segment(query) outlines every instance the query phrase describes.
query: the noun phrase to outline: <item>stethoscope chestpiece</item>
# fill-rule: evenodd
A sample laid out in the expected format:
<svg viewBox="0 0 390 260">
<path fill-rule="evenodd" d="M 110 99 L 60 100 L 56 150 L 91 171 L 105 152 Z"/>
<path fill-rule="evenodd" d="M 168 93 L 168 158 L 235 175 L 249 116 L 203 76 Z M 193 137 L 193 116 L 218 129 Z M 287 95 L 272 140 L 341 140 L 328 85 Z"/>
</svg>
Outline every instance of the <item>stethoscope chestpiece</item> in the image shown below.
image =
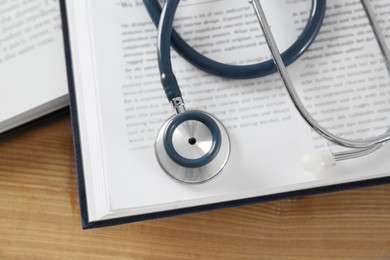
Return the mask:
<svg viewBox="0 0 390 260">
<path fill-rule="evenodd" d="M 157 137 L 155 147 L 156 156 L 161 167 L 171 177 L 179 181 L 187 183 L 201 183 L 210 180 L 221 172 L 227 163 L 230 153 L 230 142 L 228 134 L 222 123 L 212 116 L 202 111 L 193 110 L 181 113 L 172 117 L 162 126 Z"/>
</svg>

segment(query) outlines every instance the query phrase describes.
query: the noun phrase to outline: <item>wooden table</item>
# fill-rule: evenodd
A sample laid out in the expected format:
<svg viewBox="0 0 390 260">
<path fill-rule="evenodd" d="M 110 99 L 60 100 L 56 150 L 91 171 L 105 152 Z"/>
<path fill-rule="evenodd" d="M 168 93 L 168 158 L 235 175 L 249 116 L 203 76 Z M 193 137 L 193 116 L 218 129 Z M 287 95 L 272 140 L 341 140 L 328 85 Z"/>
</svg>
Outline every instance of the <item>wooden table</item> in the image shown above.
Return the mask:
<svg viewBox="0 0 390 260">
<path fill-rule="evenodd" d="M 44 126 L 0 143 L 0 259 L 121 259 L 206 258 L 241 259 L 245 258 L 262 259 L 342 258 L 353 259 L 390 259 L 390 185 L 381 186 L 296 199 L 292 199 L 256 205 L 221 210 L 90 230 L 81 230 L 70 124 L 69 116 L 65 116 Z"/>
</svg>

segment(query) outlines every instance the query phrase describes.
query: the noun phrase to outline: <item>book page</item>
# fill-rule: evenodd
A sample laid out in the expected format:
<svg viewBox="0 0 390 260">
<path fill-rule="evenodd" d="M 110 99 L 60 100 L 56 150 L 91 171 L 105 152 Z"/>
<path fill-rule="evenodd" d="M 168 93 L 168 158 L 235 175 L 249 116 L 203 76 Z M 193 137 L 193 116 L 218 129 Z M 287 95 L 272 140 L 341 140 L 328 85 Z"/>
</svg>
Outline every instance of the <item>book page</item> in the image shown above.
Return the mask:
<svg viewBox="0 0 390 260">
<path fill-rule="evenodd" d="M 67 82 L 65 70 L 65 63 L 62 38 L 61 23 L 58 0 L 33 0 L 29 1 L 14 0 L 12 1 L 0 1 L 0 19 L 1 23 L 0 50 L 0 122 L 0 133 L 9 121 L 6 121 L 44 104 L 63 97 L 67 96 Z M 49 111 L 41 111 L 46 114 Z M 61 106 L 65 105 L 63 100 Z"/>
<path fill-rule="evenodd" d="M 255 79 L 243 80 L 224 79 L 202 72 L 173 52 L 172 63 L 188 109 L 200 109 L 217 116 L 227 128 L 231 139 L 232 152 L 228 164 L 220 175 L 207 183 L 199 185 L 183 184 L 169 178 L 160 168 L 154 155 L 154 142 L 160 126 L 174 113 L 167 101 L 159 81 L 156 54 L 156 31 L 141 1 L 116 1 L 88 2 L 94 70 L 94 86 L 75 86 L 96 92 L 99 114 L 100 142 L 111 212 L 116 216 L 137 214 L 217 202 L 372 178 L 389 175 L 390 162 L 386 159 L 390 148 L 385 147 L 376 153 L 366 157 L 339 163 L 336 168 L 317 174 L 303 171 L 300 158 L 308 151 L 330 147 L 335 150 L 347 150 L 336 147 L 323 140 L 310 129 L 296 111 L 286 91 L 278 74 Z M 304 103 L 315 118 L 333 132 L 349 138 L 365 138 L 382 133 L 388 128 L 390 103 L 389 76 L 365 14 L 359 1 L 343 1 L 329 0 L 327 4 L 326 18 L 316 41 L 306 53 L 288 69 Z M 185 40 L 201 53 L 219 61 L 232 64 L 250 64 L 268 59 L 270 54 L 251 6 L 245 1 L 224 0 L 220 1 L 181 1 L 175 21 L 175 27 Z M 267 15 L 280 50 L 284 50 L 291 45 L 304 27 L 309 13 L 311 1 L 263 1 Z M 377 15 L 383 27 L 388 30 L 390 6 L 383 0 L 376 0 Z M 92 112 L 82 106 L 85 101 L 81 99 L 79 112 L 86 117 Z M 84 160 L 86 165 L 93 164 L 93 160 Z M 82 134 L 88 135 L 88 130 L 81 129 Z"/>
</svg>

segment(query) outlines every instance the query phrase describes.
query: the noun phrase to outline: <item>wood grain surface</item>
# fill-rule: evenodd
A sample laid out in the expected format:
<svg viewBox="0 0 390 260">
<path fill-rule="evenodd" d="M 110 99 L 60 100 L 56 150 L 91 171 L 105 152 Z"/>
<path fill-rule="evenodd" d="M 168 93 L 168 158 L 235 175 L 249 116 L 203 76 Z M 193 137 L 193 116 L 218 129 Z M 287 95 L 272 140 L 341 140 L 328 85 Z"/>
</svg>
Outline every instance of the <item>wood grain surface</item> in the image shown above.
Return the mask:
<svg viewBox="0 0 390 260">
<path fill-rule="evenodd" d="M 309 197 L 220 210 L 90 230 L 82 230 L 79 212 L 78 197 L 69 117 L 65 116 L 39 128 L 0 143 L 0 259 L 199 259 L 360 259 L 390 259 L 390 185 L 386 185 Z"/>
</svg>

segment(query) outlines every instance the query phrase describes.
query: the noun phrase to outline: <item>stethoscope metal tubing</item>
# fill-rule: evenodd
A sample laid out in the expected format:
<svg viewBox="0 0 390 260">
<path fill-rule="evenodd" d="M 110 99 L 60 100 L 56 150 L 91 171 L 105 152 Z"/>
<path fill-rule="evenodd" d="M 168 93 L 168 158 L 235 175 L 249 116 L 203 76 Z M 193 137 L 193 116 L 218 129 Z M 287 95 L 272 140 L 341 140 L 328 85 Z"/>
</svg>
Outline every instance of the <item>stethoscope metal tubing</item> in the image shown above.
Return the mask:
<svg viewBox="0 0 390 260">
<path fill-rule="evenodd" d="M 368 149 L 367 151 L 375 150 L 390 140 L 390 131 L 373 138 L 362 140 L 355 140 L 343 138 L 333 134 L 328 131 L 323 127 L 309 114 L 296 91 L 279 51 L 267 21 L 263 10 L 259 0 L 251 0 L 250 2 L 253 6 L 270 49 L 276 65 L 289 94 L 295 106 L 301 115 L 305 120 L 314 130 L 325 138 L 332 142 L 345 147 L 359 149 Z M 387 51 L 383 52 L 383 48 L 381 47 L 383 55 L 388 62 L 390 59 Z M 369 18 L 370 22 L 374 20 L 370 11 L 366 13 Z M 380 30 L 375 22 L 372 25 L 375 31 L 379 32 Z M 369 3 L 365 2 L 365 6 L 369 6 Z M 352 151 L 351 154 L 359 151 Z M 371 8 L 365 8 L 366 11 Z"/>
<path fill-rule="evenodd" d="M 335 161 L 340 161 L 353 159 L 365 156 L 370 154 L 374 152 L 383 147 L 386 143 L 381 143 L 383 144 L 375 145 L 375 146 L 363 149 L 356 149 L 345 151 L 334 153 L 333 154 Z"/>
<path fill-rule="evenodd" d="M 368 0 L 361 0 L 361 2 L 364 8 L 368 18 L 372 27 L 373 31 L 385 60 L 387 67 L 389 74 L 390 72 L 390 53 L 386 43 L 386 41 L 382 33 L 378 23 L 376 19 L 375 18 L 375 14 Z"/>
</svg>

